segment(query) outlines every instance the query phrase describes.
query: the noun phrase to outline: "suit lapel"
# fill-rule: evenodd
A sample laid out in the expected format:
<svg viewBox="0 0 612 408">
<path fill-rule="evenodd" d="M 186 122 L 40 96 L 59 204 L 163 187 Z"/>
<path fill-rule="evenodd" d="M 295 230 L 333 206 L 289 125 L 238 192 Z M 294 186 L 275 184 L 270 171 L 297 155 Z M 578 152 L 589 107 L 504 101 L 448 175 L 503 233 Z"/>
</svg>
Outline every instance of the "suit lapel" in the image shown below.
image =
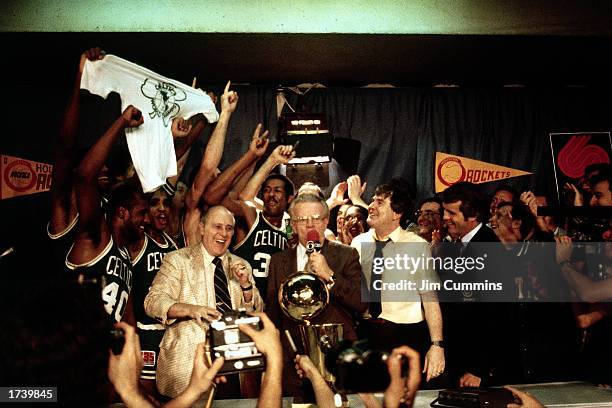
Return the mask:
<svg viewBox="0 0 612 408">
<path fill-rule="evenodd" d="M 331 248 L 331 243 L 330 245 L 329 241 L 325 240 L 321 252 L 327 262 L 329 266 L 332 270 L 335 270 L 336 262 L 337 261 L 336 254 L 337 251 L 333 251 Z"/>
<path fill-rule="evenodd" d="M 205 276 L 204 260 L 200 246 L 202 244 L 198 244 L 189 247 L 189 257 L 188 278 L 190 284 L 192 288 L 192 293 L 197 295 L 198 304 L 203 305 L 208 305 L 207 290 L 201 290 L 207 288 Z"/>
<path fill-rule="evenodd" d="M 280 281 L 282 281 L 287 277 L 297 272 L 297 247 L 293 248 L 288 252 L 289 256 L 288 262 L 286 263 L 287 267 L 284 278 Z"/>
</svg>

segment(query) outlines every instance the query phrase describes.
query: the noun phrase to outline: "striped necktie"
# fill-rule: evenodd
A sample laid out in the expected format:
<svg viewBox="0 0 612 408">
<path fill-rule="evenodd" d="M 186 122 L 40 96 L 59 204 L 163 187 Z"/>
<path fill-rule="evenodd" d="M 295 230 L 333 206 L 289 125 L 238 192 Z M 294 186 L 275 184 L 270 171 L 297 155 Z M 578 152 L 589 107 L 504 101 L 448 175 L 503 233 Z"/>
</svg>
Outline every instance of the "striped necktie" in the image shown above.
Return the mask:
<svg viewBox="0 0 612 408">
<path fill-rule="evenodd" d="M 232 310 L 230 293 L 229 293 L 227 280 L 226 275 L 223 268 L 223 264 L 221 258 L 216 257 L 212 260 L 215 267 L 214 279 L 216 307 L 219 312 L 224 313 L 228 311 Z"/>
</svg>

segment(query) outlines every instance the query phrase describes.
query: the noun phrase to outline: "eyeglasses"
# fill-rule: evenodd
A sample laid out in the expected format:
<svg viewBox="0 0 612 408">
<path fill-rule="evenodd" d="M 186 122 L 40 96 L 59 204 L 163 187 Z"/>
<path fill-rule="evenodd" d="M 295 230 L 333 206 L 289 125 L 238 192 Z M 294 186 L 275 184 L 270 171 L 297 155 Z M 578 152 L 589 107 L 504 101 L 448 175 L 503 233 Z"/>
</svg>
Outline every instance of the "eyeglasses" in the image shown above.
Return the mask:
<svg viewBox="0 0 612 408">
<path fill-rule="evenodd" d="M 318 223 L 322 222 L 325 218 L 324 216 L 320 215 L 312 215 L 314 216 L 298 217 L 294 217 L 293 220 L 296 224 L 307 224 L 308 222 L 309 221 L 313 223 Z"/>
<path fill-rule="evenodd" d="M 435 211 L 429 210 L 418 210 L 416 211 L 415 212 L 415 216 L 418 217 L 422 215 L 426 216 L 427 217 L 432 217 L 436 215 L 440 215 L 440 213 Z"/>
</svg>

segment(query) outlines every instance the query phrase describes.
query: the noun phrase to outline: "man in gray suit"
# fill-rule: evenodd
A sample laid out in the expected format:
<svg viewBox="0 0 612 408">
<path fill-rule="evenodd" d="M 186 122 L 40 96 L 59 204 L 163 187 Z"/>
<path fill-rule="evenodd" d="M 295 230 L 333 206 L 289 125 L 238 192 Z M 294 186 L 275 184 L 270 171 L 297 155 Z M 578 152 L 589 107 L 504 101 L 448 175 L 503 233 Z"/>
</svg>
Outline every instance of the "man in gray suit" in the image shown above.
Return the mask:
<svg viewBox="0 0 612 408">
<path fill-rule="evenodd" d="M 200 225 L 202 242 L 170 253 L 165 256 L 160 270 L 154 280 L 144 303 L 146 313 L 168 326 L 161 343 L 157 373 L 157 387 L 161 394 L 170 397 L 175 397 L 187 387 L 193 367 L 193 360 L 198 343 L 205 341 L 210 322 L 219 317 L 220 313 L 232 309 L 245 308 L 249 311 L 262 311 L 263 304 L 247 262 L 240 258 L 229 255 L 228 249 L 234 230 L 234 216 L 223 206 L 217 206 L 209 209 L 202 219 Z"/>
<path fill-rule="evenodd" d="M 272 255 L 269 268 L 266 312 L 281 332 L 288 328 L 295 340 L 299 339 L 298 323 L 283 314 L 278 303 L 278 292 L 285 278 L 299 271 L 305 271 L 307 263 L 309 270 L 319 276 L 330 288 L 330 304 L 310 322 L 314 324 L 333 323 L 343 323 L 344 339 L 355 340 L 357 336 L 355 331 L 356 317 L 366 311 L 367 305 L 361 302 L 360 282 L 361 270 L 357 251 L 349 246 L 325 240 L 324 234 L 329 218 L 329 210 L 325 200 L 310 194 L 303 194 L 293 200 L 289 208 L 292 229 L 298 235 L 299 243 L 296 248 L 285 250 Z M 285 361 L 283 391 L 285 395 L 294 395 L 299 392 L 299 380 L 293 368 L 294 355 L 284 337 L 283 346 Z M 315 231 L 319 238 L 320 250 L 307 255 L 306 247 L 309 237 L 314 234 L 310 231 Z"/>
</svg>

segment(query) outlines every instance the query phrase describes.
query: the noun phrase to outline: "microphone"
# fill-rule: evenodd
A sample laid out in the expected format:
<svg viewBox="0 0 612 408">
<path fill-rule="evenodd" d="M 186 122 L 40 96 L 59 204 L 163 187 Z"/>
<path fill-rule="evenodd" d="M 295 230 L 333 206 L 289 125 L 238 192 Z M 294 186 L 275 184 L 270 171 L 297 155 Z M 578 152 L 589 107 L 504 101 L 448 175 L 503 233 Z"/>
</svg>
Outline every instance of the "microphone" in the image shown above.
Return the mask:
<svg viewBox="0 0 612 408">
<path fill-rule="evenodd" d="M 309 255 L 316 251 L 317 252 L 321 251 L 321 247 L 320 238 L 318 232 L 315 230 L 309 230 L 307 234 L 306 253 Z"/>
</svg>

